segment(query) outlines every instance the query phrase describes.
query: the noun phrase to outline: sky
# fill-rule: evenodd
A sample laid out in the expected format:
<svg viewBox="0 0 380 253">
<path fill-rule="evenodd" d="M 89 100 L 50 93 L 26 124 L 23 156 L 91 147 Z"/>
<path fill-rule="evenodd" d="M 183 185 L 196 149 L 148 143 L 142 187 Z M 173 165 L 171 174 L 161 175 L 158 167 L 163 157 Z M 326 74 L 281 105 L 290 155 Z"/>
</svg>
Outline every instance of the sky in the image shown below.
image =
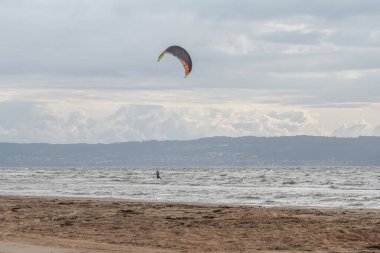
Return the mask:
<svg viewBox="0 0 380 253">
<path fill-rule="evenodd" d="M 380 2 L 373 0 L 270 0 L 196 0 L 186 1 L 166 0 L 160 1 L 150 0 L 0 0 L 0 142 L 101 143 L 153 140 L 177 140 L 216 136 L 282 136 L 309 135 L 347 137 L 380 135 Z M 185 80 L 183 67 L 175 57 L 166 56 L 159 64 L 156 57 L 170 45 L 179 45 L 187 49 L 193 60 L 193 71 Z"/>
</svg>

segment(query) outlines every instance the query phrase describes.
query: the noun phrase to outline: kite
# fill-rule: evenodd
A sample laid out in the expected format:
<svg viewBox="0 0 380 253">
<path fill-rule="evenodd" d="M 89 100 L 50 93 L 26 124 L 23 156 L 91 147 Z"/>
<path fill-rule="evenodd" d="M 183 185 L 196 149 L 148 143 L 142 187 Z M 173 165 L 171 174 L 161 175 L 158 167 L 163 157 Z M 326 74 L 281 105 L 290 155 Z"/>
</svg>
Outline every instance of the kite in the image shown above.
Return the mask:
<svg viewBox="0 0 380 253">
<path fill-rule="evenodd" d="M 185 78 L 189 75 L 192 69 L 192 61 L 190 56 L 188 52 L 183 48 L 179 46 L 171 46 L 162 52 L 158 58 L 158 62 L 162 59 L 165 54 L 171 54 L 181 61 L 185 69 Z"/>
</svg>

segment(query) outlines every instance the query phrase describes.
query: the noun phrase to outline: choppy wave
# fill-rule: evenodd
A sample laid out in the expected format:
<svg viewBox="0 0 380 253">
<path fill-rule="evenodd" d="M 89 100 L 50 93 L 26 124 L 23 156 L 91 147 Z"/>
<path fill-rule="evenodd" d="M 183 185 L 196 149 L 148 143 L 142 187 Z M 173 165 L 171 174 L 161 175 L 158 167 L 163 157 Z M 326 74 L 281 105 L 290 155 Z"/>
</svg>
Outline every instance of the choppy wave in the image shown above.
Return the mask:
<svg viewBox="0 0 380 253">
<path fill-rule="evenodd" d="M 57 196 L 76 196 L 118 198 L 136 200 L 237 204 L 264 206 L 292 206 L 362 208 L 380 208 L 380 167 L 276 167 L 272 168 L 159 168 L 163 180 L 156 180 L 155 175 L 156 168 L 0 168 L 0 195 Z"/>
</svg>

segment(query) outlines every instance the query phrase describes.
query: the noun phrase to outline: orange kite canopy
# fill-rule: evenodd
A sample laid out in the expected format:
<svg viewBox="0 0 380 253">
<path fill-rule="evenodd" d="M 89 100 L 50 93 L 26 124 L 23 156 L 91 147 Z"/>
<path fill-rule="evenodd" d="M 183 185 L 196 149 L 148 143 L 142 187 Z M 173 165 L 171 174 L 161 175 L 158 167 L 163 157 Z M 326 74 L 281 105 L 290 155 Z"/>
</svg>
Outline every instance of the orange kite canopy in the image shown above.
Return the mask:
<svg viewBox="0 0 380 253">
<path fill-rule="evenodd" d="M 162 52 L 158 58 L 158 62 L 159 61 L 162 59 L 165 54 L 171 54 L 180 60 L 183 65 L 185 69 L 185 77 L 187 77 L 190 73 L 192 69 L 192 61 L 190 56 L 188 52 L 183 48 L 179 46 L 171 46 Z"/>
</svg>

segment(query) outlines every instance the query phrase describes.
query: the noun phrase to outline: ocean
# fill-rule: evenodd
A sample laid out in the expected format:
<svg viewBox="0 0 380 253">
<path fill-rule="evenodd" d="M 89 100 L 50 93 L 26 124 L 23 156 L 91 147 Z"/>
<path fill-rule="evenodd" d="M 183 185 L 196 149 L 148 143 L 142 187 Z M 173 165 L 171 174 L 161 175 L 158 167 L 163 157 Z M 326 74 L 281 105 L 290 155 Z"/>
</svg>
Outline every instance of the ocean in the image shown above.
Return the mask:
<svg viewBox="0 0 380 253">
<path fill-rule="evenodd" d="M 268 207 L 291 207 L 354 208 L 380 208 L 380 167 L 264 167 L 260 168 L 0 168 L 0 195 L 35 196 L 53 196 L 115 198 L 144 201 L 229 204 L 250 205 Z M 156 179 L 155 170 L 159 170 L 163 180 Z"/>
</svg>

